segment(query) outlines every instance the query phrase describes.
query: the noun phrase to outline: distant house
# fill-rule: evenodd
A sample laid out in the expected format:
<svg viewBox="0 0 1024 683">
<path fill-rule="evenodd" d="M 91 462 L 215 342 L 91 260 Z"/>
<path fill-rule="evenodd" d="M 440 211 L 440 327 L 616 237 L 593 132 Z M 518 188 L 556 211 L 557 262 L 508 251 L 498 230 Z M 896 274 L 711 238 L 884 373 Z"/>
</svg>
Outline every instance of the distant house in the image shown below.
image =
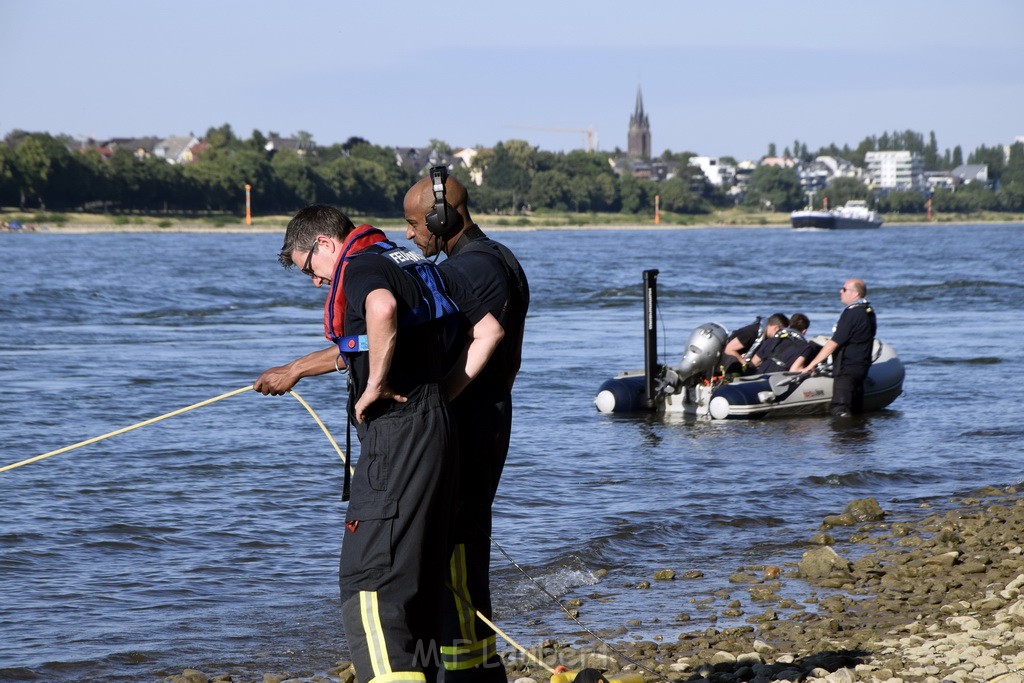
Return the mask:
<svg viewBox="0 0 1024 683">
<path fill-rule="evenodd" d="M 981 184 L 987 184 L 989 180 L 988 171 L 988 166 L 985 164 L 965 164 L 954 168 L 951 173 L 952 177 L 960 184 L 969 184 L 973 182 L 977 182 Z"/>
<path fill-rule="evenodd" d="M 795 159 L 788 157 L 763 157 L 758 165 L 773 166 L 784 168 L 795 168 L 797 164 Z"/>
<path fill-rule="evenodd" d="M 419 176 L 428 174 L 431 167 L 441 165 L 451 167 L 452 163 L 451 156 L 438 152 L 434 147 L 394 147 L 396 164 Z"/>
<path fill-rule="evenodd" d="M 865 161 L 869 178 L 874 186 L 885 189 L 906 190 L 918 190 L 926 188 L 921 155 L 907 150 L 892 150 L 890 151 L 870 151 L 865 154 Z"/>
<path fill-rule="evenodd" d="M 104 156 L 108 156 L 121 149 L 128 149 L 137 159 L 143 159 L 153 155 L 156 147 L 160 142 L 160 138 L 153 136 L 138 138 L 113 138 L 102 143 L 99 146 L 100 151 Z"/>
<path fill-rule="evenodd" d="M 292 138 L 285 138 L 272 133 L 263 148 L 268 152 L 273 152 L 286 149 L 293 151 L 299 156 L 305 156 L 314 152 L 315 148 L 315 143 L 311 136 L 307 136 Z"/>
<path fill-rule="evenodd" d="M 627 157 L 614 159 L 612 166 L 615 173 L 620 176 L 626 174 L 636 178 L 645 179 L 660 182 L 672 178 L 678 173 L 680 163 L 676 162 L 651 161 L 631 159 Z"/>
<path fill-rule="evenodd" d="M 210 147 L 209 143 L 204 140 L 193 145 L 187 150 L 185 155 L 187 160 L 183 163 L 190 163 L 200 158 L 205 150 Z"/>
<path fill-rule="evenodd" d="M 815 158 L 815 162 L 823 165 L 829 169 L 832 177 L 848 177 L 863 178 L 863 170 L 852 163 L 840 157 L 827 156 L 823 155 Z"/>
<path fill-rule="evenodd" d="M 457 150 L 452 154 L 454 164 L 457 160 L 461 166 L 469 171 L 470 178 L 474 184 L 478 186 L 482 185 L 483 179 L 482 171 L 478 169 L 473 169 L 473 162 L 481 150 L 470 147 L 465 147 Z"/>
<path fill-rule="evenodd" d="M 951 172 L 947 171 L 926 171 L 924 174 L 928 188 L 933 191 L 940 188 L 950 190 L 954 190 L 958 182 Z"/>
<path fill-rule="evenodd" d="M 200 143 L 199 139 L 192 135 L 186 136 L 171 136 L 162 140 L 154 147 L 153 152 L 154 156 L 165 159 L 168 163 L 177 164 L 190 163 L 193 159 L 192 148 Z"/>
<path fill-rule="evenodd" d="M 749 186 L 751 175 L 758 165 L 753 160 L 743 160 L 738 163 L 736 168 L 734 185 L 728 190 L 728 195 L 735 198 L 739 198 L 745 194 Z"/>
<path fill-rule="evenodd" d="M 711 184 L 718 187 L 726 186 L 730 186 L 734 183 L 736 172 L 736 168 L 730 164 L 722 163 L 720 159 L 706 156 L 693 156 L 688 161 L 688 165 L 699 167 L 701 171 Z"/>
<path fill-rule="evenodd" d="M 825 188 L 829 181 L 838 177 L 844 177 L 863 178 L 863 171 L 855 166 L 850 162 L 839 157 L 827 156 L 817 156 L 813 161 L 800 163 L 797 167 L 802 189 L 806 193 L 817 192 Z"/>
</svg>

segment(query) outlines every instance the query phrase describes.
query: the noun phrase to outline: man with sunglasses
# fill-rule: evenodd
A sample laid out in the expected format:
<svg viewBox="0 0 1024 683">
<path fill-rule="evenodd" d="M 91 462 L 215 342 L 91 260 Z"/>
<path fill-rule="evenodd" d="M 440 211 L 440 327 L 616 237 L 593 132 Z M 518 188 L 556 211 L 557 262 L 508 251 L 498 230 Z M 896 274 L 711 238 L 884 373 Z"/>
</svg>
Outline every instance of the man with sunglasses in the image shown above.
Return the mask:
<svg viewBox="0 0 1024 683">
<path fill-rule="evenodd" d="M 440 633 L 439 610 L 450 590 L 445 586 L 457 453 L 448 404 L 486 364 L 504 333 L 496 319 L 457 283 L 447 283 L 433 264 L 414 252 L 390 243 L 382 232 L 368 225 L 356 226 L 335 207 L 316 205 L 300 210 L 289 223 L 278 259 L 284 267 L 299 266 L 316 287 L 328 286 L 324 310 L 325 335 L 337 345 L 264 372 L 253 387 L 264 394 L 283 394 L 302 377 L 339 370 L 348 369 L 349 420 L 360 438 L 360 457 L 352 475 L 340 564 L 342 618 L 357 678 L 362 683 L 378 679 L 392 683 L 426 683 L 436 678 L 437 662 L 434 650 Z M 461 357 L 451 368 L 446 360 L 452 325 L 461 316 L 466 316 L 467 340 Z"/>
<path fill-rule="evenodd" d="M 833 393 L 829 411 L 832 416 L 845 417 L 863 410 L 863 384 L 872 360 L 873 344 L 876 331 L 876 314 L 867 299 L 867 288 L 862 279 L 848 279 L 839 291 L 840 300 L 846 307 L 840 316 L 831 337 L 804 370 L 806 374 L 810 373 L 830 355 L 834 354 L 833 367 Z"/>
</svg>

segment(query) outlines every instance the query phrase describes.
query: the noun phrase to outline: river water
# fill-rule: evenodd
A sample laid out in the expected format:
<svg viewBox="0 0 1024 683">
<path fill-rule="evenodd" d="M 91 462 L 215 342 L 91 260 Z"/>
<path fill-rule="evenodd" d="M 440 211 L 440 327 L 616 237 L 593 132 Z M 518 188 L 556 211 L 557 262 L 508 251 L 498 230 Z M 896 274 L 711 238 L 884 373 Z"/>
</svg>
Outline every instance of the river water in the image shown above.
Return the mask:
<svg viewBox="0 0 1024 683">
<path fill-rule="evenodd" d="M 1012 379 L 1024 331 L 1024 225 L 945 225 L 858 232 L 802 232 L 785 228 L 505 232 L 495 235 L 518 252 L 532 283 L 533 301 L 519 382 L 512 447 L 495 510 L 495 541 L 533 578 L 528 578 L 495 549 L 493 577 L 497 621 L 514 639 L 529 646 L 549 637 L 572 639 L 580 631 L 543 592 L 582 600 L 580 619 L 594 630 L 630 625 L 626 638 L 676 637 L 680 612 L 692 616 L 685 629 L 707 624 L 698 601 L 727 585 L 727 576 L 743 566 L 794 562 L 825 515 L 840 512 L 852 499 L 873 496 L 894 516 L 908 516 L 984 485 L 1019 483 L 1024 471 L 1024 383 Z M 248 392 L 161 422 L 0 474 L 0 681 L 152 681 L 188 667 L 252 677 L 263 671 L 322 672 L 347 655 L 338 612 L 337 562 L 343 515 L 340 459 L 308 414 L 292 397 L 264 397 Z M 263 369 L 324 346 L 319 317 L 323 294 L 275 262 L 280 236 L 264 234 L 0 234 L 0 467 L 249 385 Z M 828 334 L 841 309 L 837 290 L 850 275 L 866 279 L 879 319 L 879 337 L 893 344 L 907 367 L 906 391 L 888 410 L 851 423 L 817 418 L 712 423 L 673 418 L 604 416 L 591 403 L 599 383 L 619 371 L 642 366 L 641 271 L 659 268 L 659 348 L 664 361 L 676 363 L 691 329 L 709 320 L 734 328 L 777 310 L 808 313 L 812 332 Z M 296 387 L 343 444 L 344 382 L 335 375 L 305 380 Z M 660 569 L 703 571 L 703 579 L 653 582 L 650 591 L 632 588 Z"/>
</svg>

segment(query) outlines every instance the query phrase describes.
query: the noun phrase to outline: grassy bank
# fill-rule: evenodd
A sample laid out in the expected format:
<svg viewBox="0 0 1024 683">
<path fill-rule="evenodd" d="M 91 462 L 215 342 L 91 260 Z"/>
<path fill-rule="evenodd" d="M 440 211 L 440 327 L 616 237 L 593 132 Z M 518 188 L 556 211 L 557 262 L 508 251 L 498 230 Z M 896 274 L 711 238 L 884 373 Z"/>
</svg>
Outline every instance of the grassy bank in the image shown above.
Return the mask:
<svg viewBox="0 0 1024 683">
<path fill-rule="evenodd" d="M 137 214 L 105 214 L 70 212 L 22 212 L 12 209 L 0 209 L 0 222 L 4 227 L 16 221 L 29 230 L 94 232 L 109 231 L 156 231 L 165 230 L 173 232 L 252 231 L 281 232 L 291 216 L 285 215 L 256 216 L 251 225 L 246 225 L 243 218 L 228 213 L 197 216 Z M 757 212 L 736 207 L 698 215 L 662 213 L 657 226 L 652 215 L 643 214 L 577 213 L 544 211 L 512 216 L 478 214 L 474 217 L 483 228 L 507 229 L 596 228 L 628 228 L 732 227 L 789 226 L 789 214 L 785 212 Z M 935 214 L 930 218 L 924 214 L 887 214 L 883 216 L 886 225 L 961 223 L 1024 223 L 1024 213 L 979 212 L 970 214 Z M 405 221 L 399 216 L 351 216 L 356 223 L 370 223 L 390 230 L 405 229 Z"/>
</svg>

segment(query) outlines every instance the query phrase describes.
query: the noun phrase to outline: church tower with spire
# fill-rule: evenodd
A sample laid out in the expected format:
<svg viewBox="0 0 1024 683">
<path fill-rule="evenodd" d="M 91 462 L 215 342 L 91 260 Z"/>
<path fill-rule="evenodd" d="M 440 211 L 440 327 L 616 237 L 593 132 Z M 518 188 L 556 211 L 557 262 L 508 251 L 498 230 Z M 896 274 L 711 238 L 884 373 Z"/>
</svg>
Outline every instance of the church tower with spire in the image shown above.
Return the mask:
<svg viewBox="0 0 1024 683">
<path fill-rule="evenodd" d="M 635 113 L 630 117 L 628 137 L 627 155 L 630 160 L 647 161 L 651 159 L 651 137 L 648 117 L 644 111 L 641 90 L 638 85 Z"/>
</svg>

